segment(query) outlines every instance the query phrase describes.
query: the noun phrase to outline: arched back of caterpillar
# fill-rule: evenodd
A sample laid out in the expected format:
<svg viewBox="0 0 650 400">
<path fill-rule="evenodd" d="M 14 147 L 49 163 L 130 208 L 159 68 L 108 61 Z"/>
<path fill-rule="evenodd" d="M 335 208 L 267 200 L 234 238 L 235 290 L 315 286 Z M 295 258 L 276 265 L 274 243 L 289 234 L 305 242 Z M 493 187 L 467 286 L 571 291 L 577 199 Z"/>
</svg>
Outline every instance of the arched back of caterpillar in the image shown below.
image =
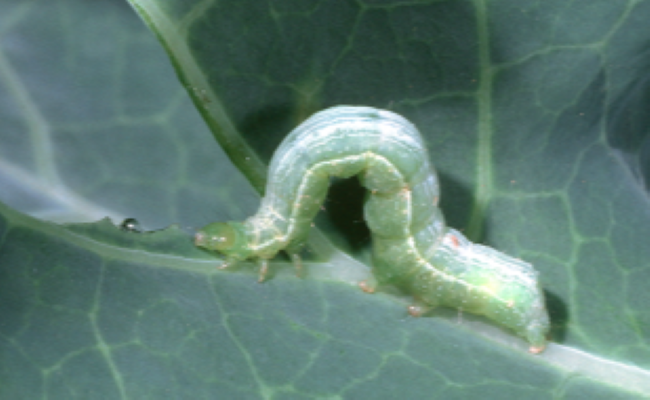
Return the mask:
<svg viewBox="0 0 650 400">
<path fill-rule="evenodd" d="M 299 272 L 301 263 L 298 253 L 306 239 L 312 222 L 325 198 L 331 177 L 345 178 L 358 175 L 362 184 L 370 193 L 363 212 L 373 237 L 373 274 L 378 284 L 392 284 L 403 288 L 428 307 L 446 306 L 485 316 L 508 327 L 531 344 L 530 351 L 537 353 L 544 349 L 549 328 L 549 320 L 537 273 L 531 265 L 490 248 L 469 242 L 462 233 L 447 227 L 438 205 L 439 193 L 438 180 L 421 137 L 414 125 L 395 113 L 367 107 L 339 106 L 316 113 L 288 135 L 276 151 L 271 161 L 266 193 L 256 214 L 243 222 L 218 222 L 205 226 L 195 236 L 195 245 L 226 255 L 224 267 L 245 259 L 256 258 L 261 259 L 260 281 L 264 280 L 269 260 L 282 250 L 290 254 Z M 374 292 L 374 285 L 361 283 L 365 291 Z M 419 308 L 410 307 L 411 314 L 419 314 Z"/>
</svg>

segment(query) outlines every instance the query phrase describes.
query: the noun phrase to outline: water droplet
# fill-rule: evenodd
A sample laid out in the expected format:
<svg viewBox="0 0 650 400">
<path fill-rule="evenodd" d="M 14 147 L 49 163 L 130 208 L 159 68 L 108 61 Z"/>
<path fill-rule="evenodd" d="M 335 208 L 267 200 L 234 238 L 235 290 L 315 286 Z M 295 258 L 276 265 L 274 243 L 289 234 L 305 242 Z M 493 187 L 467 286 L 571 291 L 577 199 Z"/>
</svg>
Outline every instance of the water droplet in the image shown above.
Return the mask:
<svg viewBox="0 0 650 400">
<path fill-rule="evenodd" d="M 142 231 L 142 229 L 138 220 L 134 218 L 126 218 L 119 226 L 122 230 L 130 232 L 134 232 L 138 233 Z"/>
</svg>

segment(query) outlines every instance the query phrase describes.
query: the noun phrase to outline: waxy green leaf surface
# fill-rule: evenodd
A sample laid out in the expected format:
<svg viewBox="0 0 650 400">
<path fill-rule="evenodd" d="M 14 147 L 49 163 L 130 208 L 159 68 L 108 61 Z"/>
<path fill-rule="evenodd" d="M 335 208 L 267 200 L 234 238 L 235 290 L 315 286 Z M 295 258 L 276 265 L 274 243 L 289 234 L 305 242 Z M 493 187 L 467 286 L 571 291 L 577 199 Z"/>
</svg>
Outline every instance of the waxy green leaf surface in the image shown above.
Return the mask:
<svg viewBox="0 0 650 400">
<path fill-rule="evenodd" d="M 222 1 L 134 0 L 130 2 L 65 0 L 56 2 L 9 0 L 0 5 L 0 202 L 0 398 L 398 398 L 650 398 L 650 204 L 647 187 L 650 181 L 649 88 L 650 1 L 559 1 L 497 0 L 404 2 L 400 1 Z M 440 310 L 420 320 L 407 317 L 408 298 L 390 293 L 366 295 L 352 284 L 366 275 L 370 240 L 361 220 L 362 192 L 353 182 L 337 182 L 309 246 L 308 278 L 296 279 L 287 260 L 273 262 L 274 278 L 257 285 L 252 264 L 231 272 L 215 270 L 219 259 L 192 247 L 191 231 L 212 221 L 244 219 L 255 211 L 271 155 L 284 136 L 313 112 L 337 104 L 358 104 L 394 110 L 416 124 L 425 138 L 442 183 L 441 205 L 449 224 L 476 240 L 532 262 L 540 272 L 553 322 L 552 345 L 539 357 L 527 354 L 524 342 L 487 321 L 451 310 Z M 137 218 L 145 231 L 177 225 L 157 232 L 124 231 L 114 226 L 127 217 Z"/>
</svg>

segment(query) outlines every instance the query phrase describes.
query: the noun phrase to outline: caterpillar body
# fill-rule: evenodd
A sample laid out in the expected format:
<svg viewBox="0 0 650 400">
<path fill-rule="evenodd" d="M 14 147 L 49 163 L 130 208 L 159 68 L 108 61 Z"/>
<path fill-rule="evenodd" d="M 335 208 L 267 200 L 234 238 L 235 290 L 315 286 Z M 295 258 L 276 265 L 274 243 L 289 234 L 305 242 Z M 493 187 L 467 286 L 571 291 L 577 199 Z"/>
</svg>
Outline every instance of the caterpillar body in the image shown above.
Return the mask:
<svg viewBox="0 0 650 400">
<path fill-rule="evenodd" d="M 392 112 L 366 107 L 339 106 L 316 113 L 288 135 L 274 154 L 270 166 L 266 193 L 256 214 L 243 222 L 219 222 L 210 224 L 198 231 L 194 244 L 207 250 L 220 252 L 226 256 L 225 266 L 250 258 L 261 259 L 260 281 L 264 279 L 269 259 L 282 250 L 287 251 L 300 271 L 299 250 L 306 239 L 312 222 L 325 198 L 331 177 L 345 178 L 358 175 L 361 183 L 369 192 L 364 208 L 365 219 L 372 234 L 373 250 L 373 274 L 377 284 L 392 284 L 402 288 L 427 307 L 446 306 L 485 316 L 504 325 L 530 342 L 530 352 L 537 353 L 544 349 L 549 328 L 549 320 L 537 273 L 531 265 L 485 246 L 471 243 L 463 234 L 446 226 L 443 215 L 438 207 L 439 189 L 437 176 L 431 165 L 424 143 L 416 127 L 402 117 Z M 362 283 L 364 290 L 372 292 L 375 286 Z M 419 307 L 410 307 L 411 314 L 419 314 Z"/>
</svg>

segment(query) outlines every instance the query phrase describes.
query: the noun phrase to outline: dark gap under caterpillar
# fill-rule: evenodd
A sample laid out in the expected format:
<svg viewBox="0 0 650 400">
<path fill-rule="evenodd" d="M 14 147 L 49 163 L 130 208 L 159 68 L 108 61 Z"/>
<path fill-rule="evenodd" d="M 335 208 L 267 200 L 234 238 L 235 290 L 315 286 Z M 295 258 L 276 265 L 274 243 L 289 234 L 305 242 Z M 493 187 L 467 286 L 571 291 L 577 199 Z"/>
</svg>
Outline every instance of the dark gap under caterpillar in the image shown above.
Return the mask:
<svg viewBox="0 0 650 400">
<path fill-rule="evenodd" d="M 218 222 L 207 225 L 195 235 L 195 244 L 199 247 L 224 254 L 226 258 L 223 268 L 245 259 L 256 258 L 261 260 L 260 281 L 264 280 L 270 259 L 283 249 L 292 258 L 299 275 L 301 270 L 300 249 L 306 239 L 312 222 L 324 201 L 332 176 L 345 178 L 358 174 L 361 184 L 370 192 L 363 211 L 372 235 L 373 249 L 372 271 L 376 282 L 360 282 L 365 292 L 373 292 L 376 285 L 391 284 L 402 288 L 427 308 L 446 306 L 484 316 L 509 328 L 529 342 L 531 353 L 538 353 L 545 349 L 549 320 L 537 272 L 530 264 L 485 246 L 471 243 L 462 233 L 446 226 L 443 215 L 438 207 L 439 189 L 437 176 L 430 163 L 427 150 L 417 128 L 401 116 L 391 112 L 367 107 L 339 106 L 316 113 L 299 126 L 284 139 L 272 158 L 265 195 L 256 214 L 243 222 Z M 413 315 L 420 315 L 423 307 L 411 306 L 408 311 Z"/>
</svg>

